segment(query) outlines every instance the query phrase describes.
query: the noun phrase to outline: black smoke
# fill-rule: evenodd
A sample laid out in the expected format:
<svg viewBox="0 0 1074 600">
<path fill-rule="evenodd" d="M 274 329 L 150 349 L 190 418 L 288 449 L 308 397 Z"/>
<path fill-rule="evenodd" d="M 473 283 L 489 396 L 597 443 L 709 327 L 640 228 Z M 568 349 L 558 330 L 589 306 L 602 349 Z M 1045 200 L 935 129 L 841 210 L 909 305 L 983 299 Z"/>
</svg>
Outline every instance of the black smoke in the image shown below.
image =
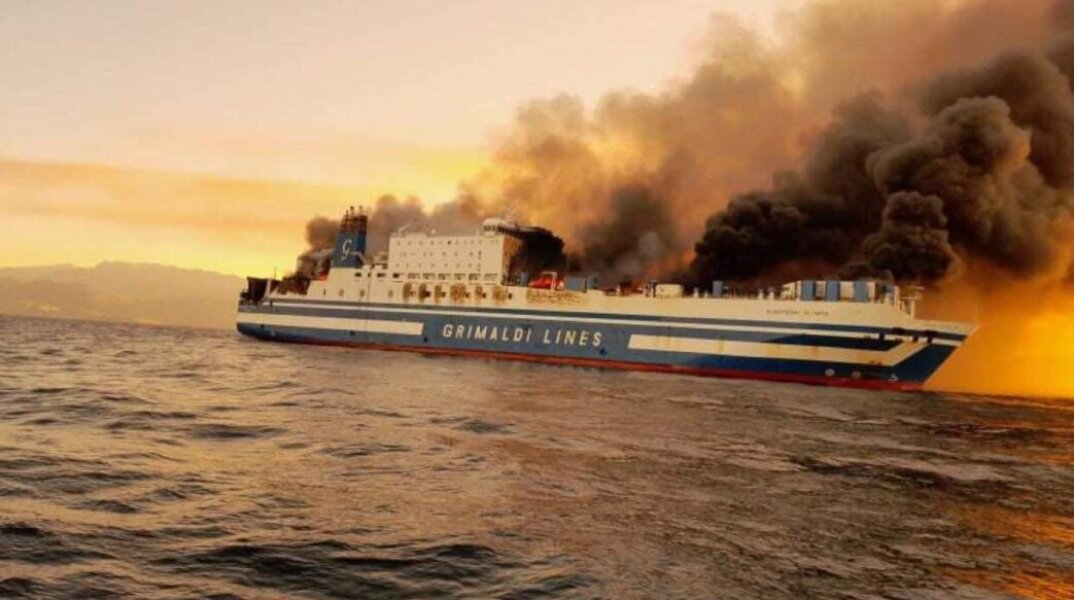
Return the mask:
<svg viewBox="0 0 1074 600">
<path fill-rule="evenodd" d="M 696 244 L 693 269 L 702 281 L 709 279 L 754 280 L 778 266 L 795 261 L 829 265 L 832 269 L 854 258 L 861 243 L 881 225 L 885 201 L 884 193 L 876 186 L 870 166 L 876 152 L 911 138 L 910 126 L 906 118 L 883 107 L 878 94 L 870 93 L 840 105 L 834 112 L 832 123 L 821 133 L 801 173 L 787 171 L 775 174 L 772 189 L 751 191 L 733 198 L 726 209 L 709 218 L 702 239 Z"/>
<path fill-rule="evenodd" d="M 934 280 L 943 277 L 955 260 L 955 254 L 948 242 L 947 219 L 943 213 L 943 202 L 938 196 L 925 196 L 917 192 L 899 192 L 892 195 L 887 202 L 880 230 L 865 240 L 863 247 L 866 262 L 874 271 L 887 273 L 896 280 L 910 280 L 917 279 Z M 872 274 L 862 271 L 859 276 Z"/>
<path fill-rule="evenodd" d="M 584 243 L 582 259 L 586 270 L 598 275 L 603 282 L 610 284 L 637 281 L 651 266 L 671 256 L 679 249 L 674 225 L 669 210 L 669 204 L 655 195 L 649 186 L 636 184 L 622 187 L 612 193 L 609 209 L 602 218 L 586 227 L 582 236 Z"/>
<path fill-rule="evenodd" d="M 1061 224 L 1072 216 L 1071 190 L 1074 186 L 1074 98 L 1069 77 L 1060 69 L 1074 64 L 1074 50 L 1054 44 L 1048 53 L 1007 52 L 979 67 L 942 74 L 919 88 L 919 113 L 900 114 L 883 108 L 876 95 L 857 99 L 836 111 L 833 121 L 821 136 L 801 173 L 778 174 L 773 188 L 736 196 L 726 209 L 712 216 L 696 249 L 693 271 L 697 279 L 755 279 L 795 263 L 823 264 L 859 274 L 889 272 L 899 281 L 934 282 L 948 275 L 960 256 L 986 262 L 1014 276 L 1029 277 L 1049 271 L 1062 259 Z"/>
<path fill-rule="evenodd" d="M 1074 181 L 1074 103 L 1071 96 L 1070 82 L 1055 65 L 1042 55 L 1019 52 L 1007 52 L 982 67 L 946 74 L 939 77 L 928 86 L 921 100 L 922 109 L 928 114 L 936 115 L 962 99 L 975 98 L 998 98 L 1006 105 L 1010 122 L 1026 129 L 1030 135 L 1030 159 L 1049 184 L 1056 187 L 1069 187 Z"/>
<path fill-rule="evenodd" d="M 537 277 L 541 272 L 551 270 L 562 273 L 567 265 L 567 260 L 564 250 L 564 241 L 553 233 L 543 228 L 527 227 L 520 230 L 516 235 L 521 239 L 522 245 L 518 252 L 514 255 L 508 268 L 512 279 L 518 278 L 522 273 L 526 273 L 531 280 Z"/>
<path fill-rule="evenodd" d="M 1064 194 L 1048 186 L 1031 160 L 1029 131 L 1013 123 L 1007 103 L 995 97 L 958 99 L 937 116 L 923 135 L 911 142 L 886 149 L 874 157 L 874 172 L 879 187 L 889 193 L 912 191 L 940 198 L 951 242 L 968 255 L 983 259 L 1015 275 L 1033 275 L 1047 269 L 1057 257 L 1057 241 L 1052 228 L 1062 209 Z M 933 274 L 922 273 L 916 279 L 930 281 L 940 278 Z"/>
</svg>

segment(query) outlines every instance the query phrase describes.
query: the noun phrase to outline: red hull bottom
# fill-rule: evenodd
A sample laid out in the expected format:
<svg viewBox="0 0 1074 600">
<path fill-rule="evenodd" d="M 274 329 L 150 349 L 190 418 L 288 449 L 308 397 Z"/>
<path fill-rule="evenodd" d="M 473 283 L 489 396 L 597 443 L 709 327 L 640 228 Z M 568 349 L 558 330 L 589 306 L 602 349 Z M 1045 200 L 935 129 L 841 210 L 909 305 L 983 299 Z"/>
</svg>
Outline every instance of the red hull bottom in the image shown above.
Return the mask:
<svg viewBox="0 0 1074 600">
<path fill-rule="evenodd" d="M 326 340 L 288 340 L 274 339 L 270 341 L 311 345 L 347 347 L 374 350 L 418 353 L 428 355 L 468 357 L 614 370 L 678 374 L 704 377 L 738 379 L 803 384 L 817 386 L 889 391 L 918 392 L 922 390 L 922 383 L 816 376 L 722 369 L 686 367 L 681 366 L 554 356 L 541 356 L 518 353 L 476 350 L 431 348 L 420 346 L 392 345 Z"/>
</svg>

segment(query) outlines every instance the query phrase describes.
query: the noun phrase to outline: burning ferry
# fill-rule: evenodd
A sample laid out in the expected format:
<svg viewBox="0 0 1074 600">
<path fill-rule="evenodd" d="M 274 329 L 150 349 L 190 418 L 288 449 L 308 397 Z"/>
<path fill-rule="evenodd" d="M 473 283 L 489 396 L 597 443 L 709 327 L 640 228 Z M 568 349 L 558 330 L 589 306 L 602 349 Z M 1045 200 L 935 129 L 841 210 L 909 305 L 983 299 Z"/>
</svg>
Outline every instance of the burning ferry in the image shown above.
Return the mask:
<svg viewBox="0 0 1074 600">
<path fill-rule="evenodd" d="M 977 327 L 971 324 L 916 319 L 917 292 L 880 281 L 803 280 L 744 296 L 732 294 L 722 281 L 713 282 L 710 289 L 686 291 L 681 284 L 652 282 L 642 287 L 600 288 L 594 278 L 565 276 L 542 269 L 541 250 L 554 235 L 544 229 L 520 226 L 510 219 L 486 219 L 478 230 L 459 236 L 403 229 L 390 236 L 388 252 L 366 257 L 367 216 L 352 208 L 344 215 L 334 247 L 296 274 L 282 279 L 249 278 L 238 305 L 237 326 L 240 333 L 265 340 L 482 357 L 604 368 L 665 372 L 879 389 L 918 390 Z"/>
</svg>

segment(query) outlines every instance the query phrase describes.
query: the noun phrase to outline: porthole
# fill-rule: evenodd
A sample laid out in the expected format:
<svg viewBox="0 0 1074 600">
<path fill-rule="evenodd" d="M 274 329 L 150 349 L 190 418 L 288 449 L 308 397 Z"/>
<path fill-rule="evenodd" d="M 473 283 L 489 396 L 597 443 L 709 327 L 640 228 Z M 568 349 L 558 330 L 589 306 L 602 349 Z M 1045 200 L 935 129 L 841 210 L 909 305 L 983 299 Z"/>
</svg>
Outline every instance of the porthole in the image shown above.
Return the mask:
<svg viewBox="0 0 1074 600">
<path fill-rule="evenodd" d="M 834 369 L 830 368 L 829 368 L 825 370 L 825 375 L 829 377 L 831 377 L 835 375 L 835 373 Z"/>
</svg>

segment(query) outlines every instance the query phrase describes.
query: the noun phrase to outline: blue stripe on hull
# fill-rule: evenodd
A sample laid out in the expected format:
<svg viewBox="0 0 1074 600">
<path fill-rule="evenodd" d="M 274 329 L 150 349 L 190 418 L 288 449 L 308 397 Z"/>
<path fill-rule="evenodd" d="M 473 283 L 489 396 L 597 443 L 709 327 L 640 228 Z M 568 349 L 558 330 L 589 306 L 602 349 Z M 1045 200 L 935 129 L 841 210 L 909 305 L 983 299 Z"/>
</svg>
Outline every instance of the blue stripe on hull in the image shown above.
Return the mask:
<svg viewBox="0 0 1074 600">
<path fill-rule="evenodd" d="M 422 315 L 346 310 L 294 311 L 277 309 L 247 310 L 243 312 L 363 319 L 420 322 L 424 324 L 423 335 L 418 336 L 268 325 L 238 324 L 240 333 L 260 338 L 292 342 L 345 344 L 366 346 L 399 347 L 421 351 L 510 354 L 560 362 L 575 360 L 599 367 L 601 363 L 667 367 L 695 371 L 727 372 L 800 378 L 861 380 L 915 385 L 924 383 L 955 350 L 953 346 L 929 345 L 901 363 L 890 367 L 805 360 L 758 358 L 630 349 L 630 337 L 637 334 L 801 345 L 825 348 L 848 348 L 883 351 L 891 348 L 893 343 L 888 340 L 742 331 L 717 331 L 645 326 L 539 321 L 426 314 Z M 573 331 L 573 339 L 567 339 L 566 331 Z M 483 327 L 483 339 L 475 339 Z"/>
<path fill-rule="evenodd" d="M 649 315 L 621 314 L 525 309 L 526 315 L 575 319 L 597 319 L 687 323 L 703 325 L 714 325 L 746 327 L 769 327 L 867 334 L 890 333 L 891 329 L 882 327 L 823 323 L 794 322 L 763 320 L 745 320 L 720 318 L 672 317 Z M 477 312 L 492 315 L 518 315 L 520 311 L 515 309 L 469 306 L 457 306 L 437 304 L 400 304 L 366 303 L 328 300 L 310 300 L 298 298 L 286 298 L 278 301 L 306 307 L 299 309 L 288 307 L 283 311 L 303 310 L 323 311 L 337 309 L 352 316 L 357 308 L 372 311 L 380 308 L 393 309 L 403 308 L 414 311 L 463 312 Z M 944 332 L 930 332 L 922 330 L 905 330 L 905 335 L 933 336 L 936 340 L 965 341 L 966 335 Z M 249 309 L 258 312 L 275 309 L 263 305 Z"/>
<path fill-rule="evenodd" d="M 881 339 L 878 333 L 871 334 L 859 333 L 860 337 L 841 337 L 820 332 L 814 333 L 779 333 L 744 330 L 715 330 L 661 327 L 658 322 L 650 325 L 600 324 L 577 321 L 575 315 L 562 315 L 562 323 L 571 323 L 578 328 L 603 329 L 615 329 L 637 334 L 673 335 L 680 337 L 720 340 L 776 343 L 794 345 L 881 351 L 890 350 L 900 343 L 889 338 Z M 475 317 L 385 312 L 375 309 L 363 310 L 329 309 L 267 308 L 263 310 L 242 312 L 285 315 L 358 319 L 365 318 L 399 321 L 406 320 L 440 324 L 445 323 L 480 324 L 491 326 L 523 324 L 540 328 L 549 322 L 526 319 L 513 320 L 500 318 L 490 319 Z"/>
</svg>

